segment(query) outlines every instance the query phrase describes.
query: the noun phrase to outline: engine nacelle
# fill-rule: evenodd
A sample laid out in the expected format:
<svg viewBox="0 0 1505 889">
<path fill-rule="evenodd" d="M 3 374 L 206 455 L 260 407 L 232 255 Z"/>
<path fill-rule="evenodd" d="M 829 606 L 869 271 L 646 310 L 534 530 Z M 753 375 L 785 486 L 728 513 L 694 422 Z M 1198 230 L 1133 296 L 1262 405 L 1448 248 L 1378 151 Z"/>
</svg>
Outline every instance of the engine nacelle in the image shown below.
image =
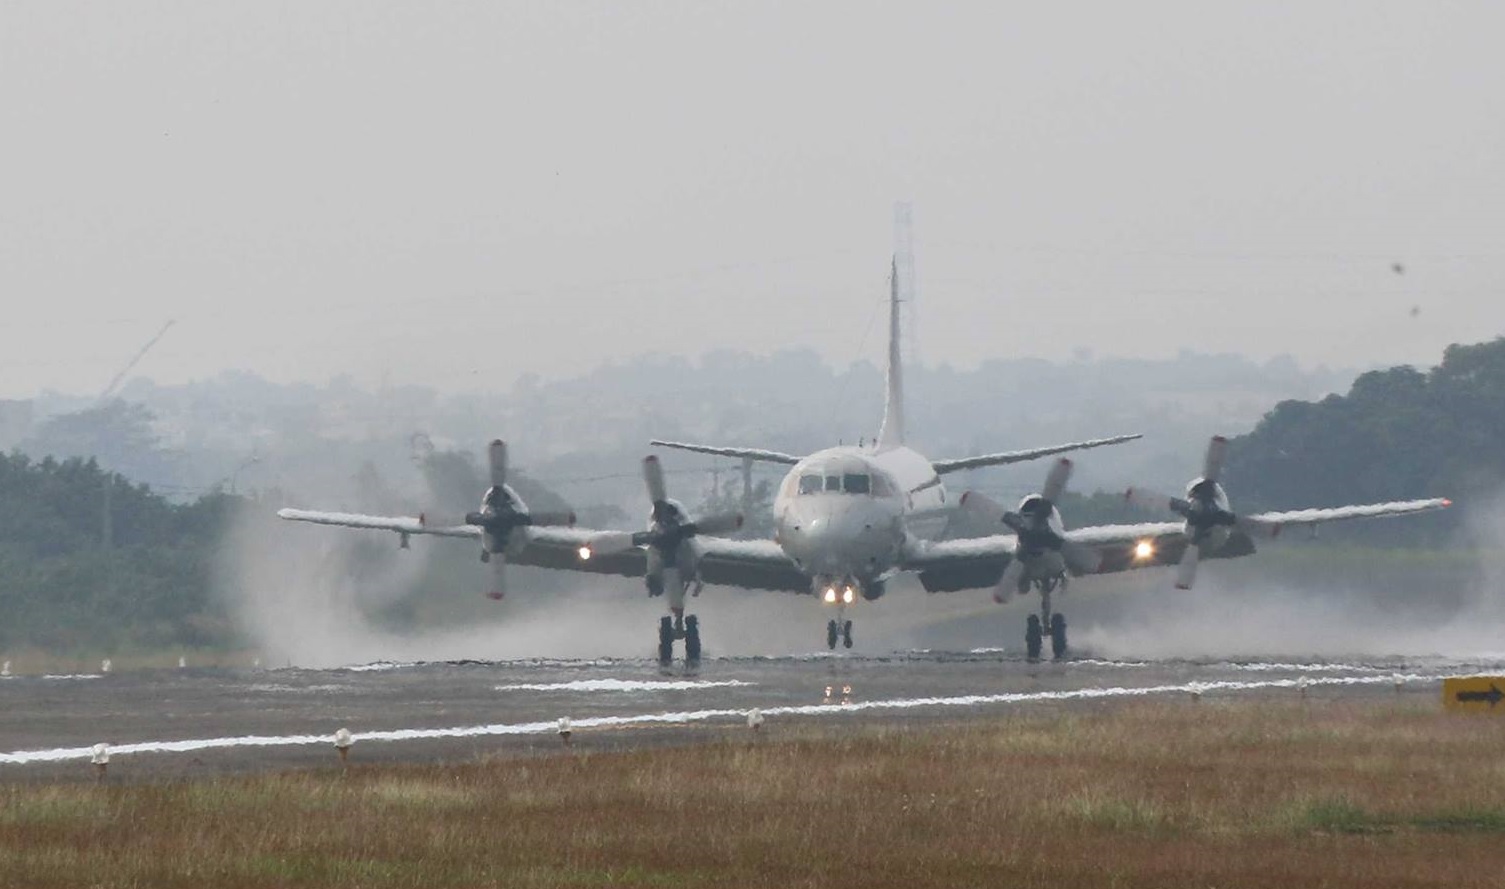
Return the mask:
<svg viewBox="0 0 1505 889">
<path fill-rule="evenodd" d="M 860 586 L 862 598 L 867 601 L 874 601 L 882 597 L 886 592 L 886 584 L 882 581 L 873 581 Z"/>
</svg>

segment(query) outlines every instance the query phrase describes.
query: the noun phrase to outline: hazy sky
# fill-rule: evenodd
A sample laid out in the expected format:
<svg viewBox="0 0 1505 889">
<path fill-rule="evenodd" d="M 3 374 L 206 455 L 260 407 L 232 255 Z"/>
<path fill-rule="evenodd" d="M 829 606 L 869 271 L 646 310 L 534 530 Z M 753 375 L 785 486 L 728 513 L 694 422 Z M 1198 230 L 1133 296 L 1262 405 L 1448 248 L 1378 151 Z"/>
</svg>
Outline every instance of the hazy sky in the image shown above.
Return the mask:
<svg viewBox="0 0 1505 889">
<path fill-rule="evenodd" d="M 967 367 L 993 356 L 1169 355 L 1184 347 L 1350 365 L 1435 361 L 1445 343 L 1505 333 L 1505 4 L 1424 2 L 906 4 L 846 3 L 74 2 L 15 0 L 0 6 L 0 294 L 0 395 L 97 390 L 169 318 L 179 321 L 138 372 L 168 382 L 244 367 L 282 381 L 340 374 L 466 388 L 505 387 L 526 370 L 552 377 L 642 352 L 813 346 L 835 364 L 879 355 L 894 200 L 914 201 L 922 356 Z"/>
</svg>

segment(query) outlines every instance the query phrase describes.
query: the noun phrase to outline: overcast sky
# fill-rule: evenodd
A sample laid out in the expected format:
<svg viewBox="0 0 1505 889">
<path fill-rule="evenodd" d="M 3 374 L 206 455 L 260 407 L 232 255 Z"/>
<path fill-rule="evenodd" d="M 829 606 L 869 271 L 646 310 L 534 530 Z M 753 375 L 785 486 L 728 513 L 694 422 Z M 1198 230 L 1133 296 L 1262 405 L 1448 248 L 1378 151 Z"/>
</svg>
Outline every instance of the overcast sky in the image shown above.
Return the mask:
<svg viewBox="0 0 1505 889">
<path fill-rule="evenodd" d="M 882 355 L 876 310 L 884 297 L 896 199 L 914 202 L 922 357 L 968 367 L 995 356 L 1172 355 L 1183 348 L 1346 365 L 1435 361 L 1446 344 L 1505 334 L 1505 4 L 1417 2 L 931 4 L 742 3 L 17 2 L 0 5 L 0 295 L 0 396 L 97 391 L 168 318 L 178 322 L 138 371 L 166 383 L 243 367 L 282 381 L 354 375 L 467 389 L 508 387 L 524 371 L 554 377 L 639 353 L 812 346 L 837 365 Z"/>
</svg>

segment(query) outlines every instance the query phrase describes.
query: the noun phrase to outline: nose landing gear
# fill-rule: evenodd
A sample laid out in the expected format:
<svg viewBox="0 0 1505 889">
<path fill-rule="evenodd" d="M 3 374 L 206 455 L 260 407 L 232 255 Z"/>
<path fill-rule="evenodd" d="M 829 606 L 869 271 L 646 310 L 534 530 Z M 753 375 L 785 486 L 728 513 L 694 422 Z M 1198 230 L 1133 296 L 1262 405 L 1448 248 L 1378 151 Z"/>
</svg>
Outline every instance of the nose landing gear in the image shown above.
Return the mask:
<svg viewBox="0 0 1505 889">
<path fill-rule="evenodd" d="M 853 648 L 852 621 L 832 619 L 828 621 L 827 630 L 827 638 L 828 648 L 833 651 L 836 647 L 839 638 L 842 642 L 843 646 L 848 649 Z"/>
</svg>

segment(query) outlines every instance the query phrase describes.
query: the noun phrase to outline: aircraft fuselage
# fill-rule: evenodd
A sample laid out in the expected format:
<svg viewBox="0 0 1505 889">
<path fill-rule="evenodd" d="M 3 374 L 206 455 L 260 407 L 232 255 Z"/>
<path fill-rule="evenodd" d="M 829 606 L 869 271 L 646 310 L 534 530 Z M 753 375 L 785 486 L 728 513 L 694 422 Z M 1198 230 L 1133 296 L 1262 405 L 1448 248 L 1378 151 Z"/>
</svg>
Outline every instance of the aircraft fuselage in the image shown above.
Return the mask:
<svg viewBox="0 0 1505 889">
<path fill-rule="evenodd" d="M 846 446 L 826 449 L 806 457 L 796 464 L 781 482 L 774 504 L 777 542 L 798 567 L 812 577 L 812 588 L 817 594 L 834 587 L 840 596 L 850 585 L 870 599 L 881 593 L 883 580 L 897 569 L 906 539 L 936 537 L 944 528 L 950 508 L 945 487 L 929 460 L 908 447 L 875 448 Z"/>
</svg>

